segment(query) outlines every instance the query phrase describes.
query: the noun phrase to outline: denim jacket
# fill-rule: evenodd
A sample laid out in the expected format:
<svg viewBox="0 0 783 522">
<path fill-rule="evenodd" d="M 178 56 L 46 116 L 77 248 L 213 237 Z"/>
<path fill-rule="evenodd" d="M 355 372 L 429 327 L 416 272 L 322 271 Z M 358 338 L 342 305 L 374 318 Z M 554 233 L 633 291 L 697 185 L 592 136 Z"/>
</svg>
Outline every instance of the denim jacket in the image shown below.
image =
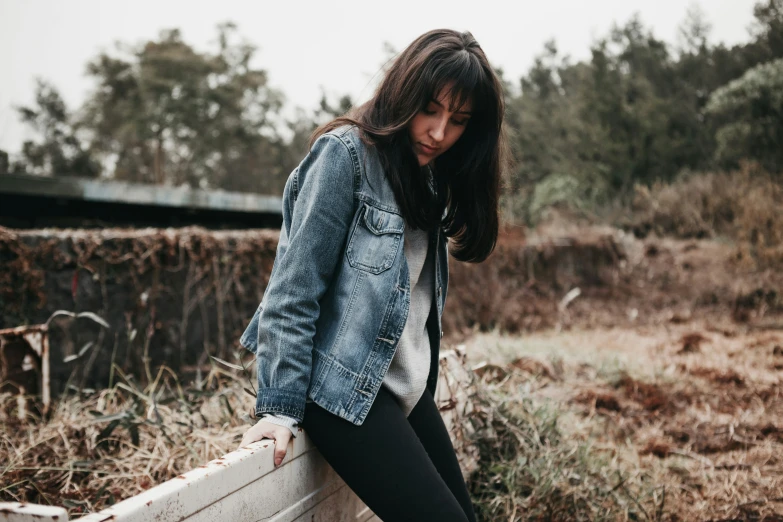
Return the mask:
<svg viewBox="0 0 783 522">
<path fill-rule="evenodd" d="M 403 250 L 404 221 L 376 152 L 361 141 L 357 128 L 346 125 L 320 136 L 300 165 L 290 174 L 283 192 L 283 224 L 269 283 L 259 306 L 239 342 L 257 356 L 258 391 L 255 409 L 257 417 L 265 413 L 281 413 L 302 422 L 306 402 L 313 401 L 329 412 L 361 426 L 379 390 L 405 325 L 410 305 L 410 276 Z M 427 387 L 433 394 L 437 381 L 439 344 L 442 336 L 441 321 L 448 281 L 447 239 L 439 227 L 431 236 L 430 247 L 435 249 L 435 294 L 427 322 L 432 355 Z"/>
</svg>

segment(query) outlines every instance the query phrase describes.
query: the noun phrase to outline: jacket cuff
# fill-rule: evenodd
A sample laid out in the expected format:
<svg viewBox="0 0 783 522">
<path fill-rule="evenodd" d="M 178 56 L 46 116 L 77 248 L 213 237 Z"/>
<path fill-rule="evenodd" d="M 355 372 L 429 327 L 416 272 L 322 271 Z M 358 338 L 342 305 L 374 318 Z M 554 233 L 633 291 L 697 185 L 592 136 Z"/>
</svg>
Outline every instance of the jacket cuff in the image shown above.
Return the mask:
<svg viewBox="0 0 783 522">
<path fill-rule="evenodd" d="M 293 418 L 296 422 L 301 423 L 304 415 L 304 408 L 306 401 L 305 394 L 295 393 L 287 390 L 270 388 L 260 388 L 257 393 L 255 412 L 256 417 L 260 418 L 265 414 L 281 414 Z"/>
</svg>

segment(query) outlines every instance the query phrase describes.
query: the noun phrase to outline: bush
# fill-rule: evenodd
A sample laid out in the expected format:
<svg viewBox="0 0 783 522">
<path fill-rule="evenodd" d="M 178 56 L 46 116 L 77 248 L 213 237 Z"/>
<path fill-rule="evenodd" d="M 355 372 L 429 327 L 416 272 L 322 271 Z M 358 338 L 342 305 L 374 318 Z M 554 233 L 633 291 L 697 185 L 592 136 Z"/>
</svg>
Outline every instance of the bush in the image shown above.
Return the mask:
<svg viewBox="0 0 783 522">
<path fill-rule="evenodd" d="M 619 225 L 634 232 L 637 237 L 644 237 L 651 233 L 660 236 L 673 236 L 679 238 L 706 238 L 722 236 L 735 240 L 738 245 L 738 257 L 752 261 L 759 267 L 767 267 L 783 263 L 783 213 L 779 211 L 783 204 L 783 186 L 755 164 L 745 162 L 740 170 L 728 173 L 709 173 L 689 175 L 671 184 L 656 184 L 651 187 L 637 186 L 631 209 L 631 216 L 617 220 Z"/>
<path fill-rule="evenodd" d="M 662 519 L 665 498 L 655 501 L 654 487 L 644 474 L 616 456 L 612 458 L 590 443 L 569 437 L 559 426 L 561 411 L 552 405 L 536 404 L 531 399 L 507 396 L 491 385 L 480 386 L 475 398 L 476 406 L 472 419 L 476 429 L 476 444 L 479 450 L 479 468 L 472 473 L 468 483 L 479 520 L 639 520 L 654 515 L 656 520 Z"/>
</svg>

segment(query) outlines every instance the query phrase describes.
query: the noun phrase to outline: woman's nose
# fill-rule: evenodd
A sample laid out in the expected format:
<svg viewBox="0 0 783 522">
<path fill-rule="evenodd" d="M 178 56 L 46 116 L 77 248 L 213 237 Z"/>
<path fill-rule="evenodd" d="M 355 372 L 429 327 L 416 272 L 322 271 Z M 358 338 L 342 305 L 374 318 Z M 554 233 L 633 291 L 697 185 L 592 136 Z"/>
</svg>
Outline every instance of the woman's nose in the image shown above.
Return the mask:
<svg viewBox="0 0 783 522">
<path fill-rule="evenodd" d="M 447 121 L 444 119 L 439 119 L 430 129 L 430 136 L 433 141 L 438 142 L 442 141 L 444 137 L 445 133 L 445 129 Z"/>
</svg>

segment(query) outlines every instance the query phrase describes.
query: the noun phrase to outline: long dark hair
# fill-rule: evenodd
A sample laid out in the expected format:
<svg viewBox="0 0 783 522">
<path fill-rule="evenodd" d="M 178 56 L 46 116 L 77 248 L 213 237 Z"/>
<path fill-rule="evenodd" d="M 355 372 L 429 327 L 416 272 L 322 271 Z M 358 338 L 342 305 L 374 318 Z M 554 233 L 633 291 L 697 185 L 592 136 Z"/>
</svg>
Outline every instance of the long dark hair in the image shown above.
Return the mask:
<svg viewBox="0 0 783 522">
<path fill-rule="evenodd" d="M 504 106 L 502 86 L 478 43 L 470 33 L 442 29 L 428 32 L 419 37 L 395 58 L 372 98 L 361 106 L 317 129 L 311 139 L 311 144 L 324 133 L 346 124 L 356 125 L 362 132 L 363 140 L 376 148 L 402 214 L 408 224 L 421 230 L 441 225 L 452 241 L 451 255 L 462 261 L 480 262 L 487 258 L 496 244 L 499 224 L 498 207 L 501 173 L 505 159 L 506 147 L 502 125 Z M 408 132 L 408 125 L 414 116 L 441 93 L 447 93 L 453 111 L 470 99 L 472 103 L 472 114 L 463 133 L 453 146 L 434 160 L 433 171 L 437 196 L 433 196 L 412 147 Z"/>
</svg>

